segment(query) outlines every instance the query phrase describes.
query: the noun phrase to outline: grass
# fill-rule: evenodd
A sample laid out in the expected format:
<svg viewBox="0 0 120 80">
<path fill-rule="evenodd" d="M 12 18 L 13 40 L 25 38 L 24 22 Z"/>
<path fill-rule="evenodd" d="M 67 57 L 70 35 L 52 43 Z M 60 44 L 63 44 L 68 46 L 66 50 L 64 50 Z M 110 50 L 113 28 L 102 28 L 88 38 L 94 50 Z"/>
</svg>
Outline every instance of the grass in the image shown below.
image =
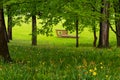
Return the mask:
<svg viewBox="0 0 120 80">
<path fill-rule="evenodd" d="M 120 72 L 119 74 L 120 68 L 120 56 L 119 52 L 120 50 L 116 48 L 112 49 L 104 49 L 86 48 L 73 48 L 69 47 L 65 48 L 51 47 L 42 47 L 22 46 L 10 45 L 9 47 L 11 55 L 14 60 L 16 60 L 16 63 L 12 63 L 8 64 L 1 63 L 0 70 L 0 76 L 1 80 L 99 80 L 103 79 L 110 80 L 119 80 L 120 78 Z"/>
<path fill-rule="evenodd" d="M 17 26 L 13 28 L 13 39 L 9 44 L 9 49 L 11 57 L 17 62 L 6 64 L 1 61 L 0 66 L 0 80 L 120 80 L 120 53 L 120 49 L 115 47 L 115 35 L 111 32 L 110 39 L 110 44 L 112 47 L 108 49 L 101 49 L 93 48 L 92 45 L 92 33 L 88 32 L 87 28 L 83 33 L 82 33 L 78 36 L 80 36 L 79 43 L 80 41 L 80 46 L 79 48 L 75 48 L 75 39 L 71 39 L 57 38 L 55 35 L 51 37 L 41 36 L 43 35 L 38 35 L 38 45 L 36 46 L 31 46 L 31 36 L 28 34 L 31 34 L 30 23 L 29 25 L 25 24 L 23 24 L 21 28 Z M 60 24 L 56 27 L 59 28 Z"/>
</svg>

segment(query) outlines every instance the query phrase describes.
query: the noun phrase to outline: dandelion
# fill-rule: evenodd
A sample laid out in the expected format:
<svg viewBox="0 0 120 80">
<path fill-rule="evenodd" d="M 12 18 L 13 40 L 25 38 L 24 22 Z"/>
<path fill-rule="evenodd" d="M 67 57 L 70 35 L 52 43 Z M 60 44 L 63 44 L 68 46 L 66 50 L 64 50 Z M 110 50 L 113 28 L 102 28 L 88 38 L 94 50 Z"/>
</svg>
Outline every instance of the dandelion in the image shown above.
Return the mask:
<svg viewBox="0 0 120 80">
<path fill-rule="evenodd" d="M 96 66 L 94 69 L 95 70 L 97 70 Z"/>
<path fill-rule="evenodd" d="M 90 69 L 89 72 L 93 72 L 93 69 Z"/>
<path fill-rule="evenodd" d="M 98 74 L 95 72 L 93 72 L 93 76 L 96 76 Z"/>
<path fill-rule="evenodd" d="M 102 69 L 103 69 L 103 66 L 99 67 Z"/>
<path fill-rule="evenodd" d="M 108 75 L 106 75 L 106 78 L 108 78 Z"/>
<path fill-rule="evenodd" d="M 45 65 L 45 62 L 42 62 L 42 65 Z"/>
<path fill-rule="evenodd" d="M 100 62 L 101 65 L 104 63 Z"/>
</svg>

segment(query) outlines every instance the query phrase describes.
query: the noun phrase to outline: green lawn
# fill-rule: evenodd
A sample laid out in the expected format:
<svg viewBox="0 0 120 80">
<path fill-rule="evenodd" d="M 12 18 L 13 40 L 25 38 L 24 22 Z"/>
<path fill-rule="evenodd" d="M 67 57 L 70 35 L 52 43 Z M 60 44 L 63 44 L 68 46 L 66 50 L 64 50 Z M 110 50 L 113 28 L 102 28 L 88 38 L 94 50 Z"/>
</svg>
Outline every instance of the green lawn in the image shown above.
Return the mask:
<svg viewBox="0 0 120 80">
<path fill-rule="evenodd" d="M 50 37 L 42 36 L 43 35 L 38 35 L 38 45 L 36 46 L 31 46 L 31 34 L 31 28 L 30 30 L 31 25 L 25 24 L 23 24 L 22 27 L 17 26 L 13 28 L 13 39 L 9 44 L 9 49 L 11 56 L 15 61 L 16 62 L 12 63 L 6 64 L 1 61 L 0 66 L 0 80 L 120 80 L 120 49 L 116 47 L 115 37 L 114 33 L 111 32 L 110 37 L 110 44 L 112 47 L 108 49 L 101 49 L 93 48 L 92 45 L 93 35 L 86 28 L 84 32 L 79 35 L 80 36 L 79 43 L 80 41 L 80 46 L 79 48 L 75 48 L 75 39 L 59 38 L 56 37 L 55 33 L 54 31 L 54 36 Z M 60 25 L 57 25 L 56 28 L 60 28 Z"/>
<path fill-rule="evenodd" d="M 58 38 L 56 35 L 55 29 L 62 29 L 62 25 L 60 24 L 59 24 L 55 26 L 53 30 L 53 36 L 46 37 L 44 34 L 44 36 L 39 34 L 38 37 L 38 45 L 41 46 L 47 45 L 54 46 L 70 47 L 74 47 L 75 45 L 75 41 L 77 40 L 73 39 L 69 38 L 70 39 L 64 38 Z M 16 45 L 18 42 L 21 42 L 22 45 L 22 43 L 24 44 L 31 45 L 31 34 L 30 36 L 31 32 L 31 24 L 22 24 L 21 26 L 17 26 L 13 27 L 13 43 L 14 41 L 13 45 L 16 41 Z M 89 29 L 84 29 L 84 31 L 80 34 L 79 35 L 80 39 L 79 37 L 79 43 L 80 47 L 85 47 L 87 46 L 92 47 L 93 39 L 93 33 L 89 31 L 91 30 Z M 115 47 L 116 47 L 116 38 L 115 34 L 111 31 L 110 32 L 110 38 L 109 36 L 110 42 L 110 46 Z M 97 32 L 97 36 L 99 39 L 99 32 Z M 37 27 L 38 25 L 38 29 L 41 25 L 38 23 Z M 75 35 L 73 32 L 72 35 Z"/>
</svg>

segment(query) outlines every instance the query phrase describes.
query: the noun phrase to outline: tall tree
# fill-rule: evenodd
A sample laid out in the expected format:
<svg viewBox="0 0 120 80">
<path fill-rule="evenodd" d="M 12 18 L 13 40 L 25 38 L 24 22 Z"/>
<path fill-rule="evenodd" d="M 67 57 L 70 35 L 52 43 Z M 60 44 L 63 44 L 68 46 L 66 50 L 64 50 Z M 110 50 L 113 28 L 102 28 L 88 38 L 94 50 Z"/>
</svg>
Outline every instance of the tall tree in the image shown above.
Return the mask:
<svg viewBox="0 0 120 80">
<path fill-rule="evenodd" d="M 4 6 L 0 5 L 0 54 L 4 59 L 6 61 L 11 61 L 11 59 L 8 48 L 7 42 L 8 40 L 7 41 L 6 31 L 4 17 L 3 7 Z"/>
<path fill-rule="evenodd" d="M 105 48 L 109 47 L 109 24 L 108 23 L 109 19 L 108 21 L 109 13 L 109 9 L 108 11 L 109 7 L 109 2 L 106 0 L 102 0 L 101 4 L 102 2 L 101 11 L 102 16 L 100 22 L 100 27 L 99 40 L 98 47 L 102 48 L 105 47 Z"/>
<path fill-rule="evenodd" d="M 32 45 L 37 45 L 37 36 L 36 31 L 37 33 L 36 19 L 36 11 L 37 13 L 36 9 L 36 5 L 37 5 L 39 1 L 37 0 L 33 1 L 35 0 L 20 0 L 22 1 L 17 2 L 19 1 L 12 2 L 12 3 L 8 5 L 8 10 L 7 8 L 8 12 L 8 36 L 11 40 L 12 38 L 12 28 L 13 24 L 17 24 L 18 22 L 18 24 L 22 21 L 23 23 L 22 17 L 18 17 L 20 16 L 24 16 L 25 18 L 25 22 L 28 22 L 29 19 L 32 18 L 32 26 L 31 24 L 32 28 L 32 36 L 31 41 Z M 14 14 L 13 12 L 14 10 Z M 30 7 L 31 6 L 33 7 Z"/>
<path fill-rule="evenodd" d="M 12 40 L 12 16 L 11 5 L 8 5 L 7 8 L 8 21 L 8 39 L 11 40 Z"/>
<path fill-rule="evenodd" d="M 37 32 L 36 19 L 36 15 L 32 15 L 32 45 L 37 45 Z"/>
<path fill-rule="evenodd" d="M 39 10 L 40 8 L 39 8 L 41 5 L 40 5 L 41 1 L 38 1 L 38 0 L 26 0 L 20 3 L 19 2 L 17 4 L 19 4 L 20 7 L 20 10 L 21 10 L 21 15 L 24 15 L 25 16 L 25 22 L 29 22 L 29 19 L 31 19 L 32 25 L 31 26 L 32 26 L 32 38 L 31 38 L 32 45 L 37 45 L 37 18 L 36 18 L 38 14 L 38 12 L 41 11 Z M 32 6 L 31 8 L 30 6 Z M 38 6 L 39 3 L 39 6 Z M 39 8 L 39 9 L 36 8 Z M 38 11 L 37 11 L 38 10 Z M 31 19 L 32 18 L 32 19 Z"/>
<path fill-rule="evenodd" d="M 78 37 L 79 33 L 79 28 L 78 30 L 79 26 L 79 21 L 77 15 L 76 18 L 75 22 L 76 32 L 76 47 L 79 47 L 79 35 Z"/>
<path fill-rule="evenodd" d="M 33 6 L 31 14 L 32 14 L 32 45 L 37 45 L 37 31 L 36 18 L 36 3 L 37 5 L 36 0 L 34 1 L 36 2 L 33 2 L 32 6 Z"/>
<path fill-rule="evenodd" d="M 115 0 L 114 3 L 115 16 L 115 20 L 116 32 L 117 44 L 118 47 L 120 47 L 120 0 Z"/>
<path fill-rule="evenodd" d="M 96 47 L 97 39 L 96 31 L 97 33 L 96 28 L 96 24 L 94 20 L 93 23 L 94 23 L 92 28 L 94 37 L 93 46 L 94 47 Z"/>
<path fill-rule="evenodd" d="M 95 0 L 94 1 L 94 2 L 91 0 L 90 1 L 88 0 L 78 0 L 74 1 L 76 0 L 71 1 L 71 0 L 66 1 L 62 0 L 53 0 L 47 3 L 47 8 L 44 10 L 48 10 L 46 12 L 50 15 L 48 15 L 46 20 L 51 21 L 54 25 L 54 21 L 59 23 L 60 18 L 65 21 L 62 21 L 64 28 L 69 31 L 72 32 L 76 31 L 76 47 L 78 47 L 79 41 L 77 37 L 79 32 L 80 34 L 81 30 L 83 30 L 84 27 L 89 25 L 93 22 L 90 21 L 93 20 L 93 17 L 95 21 L 96 13 L 95 15 L 96 11 L 92 11 L 94 10 L 90 8 L 96 8 L 96 6 L 92 3 L 94 3 L 97 1 Z M 76 18 L 77 15 L 77 20 Z M 96 39 L 95 42 L 96 44 Z M 78 24 L 79 23 L 81 24 Z M 96 38 L 96 35 L 95 36 Z"/>
</svg>

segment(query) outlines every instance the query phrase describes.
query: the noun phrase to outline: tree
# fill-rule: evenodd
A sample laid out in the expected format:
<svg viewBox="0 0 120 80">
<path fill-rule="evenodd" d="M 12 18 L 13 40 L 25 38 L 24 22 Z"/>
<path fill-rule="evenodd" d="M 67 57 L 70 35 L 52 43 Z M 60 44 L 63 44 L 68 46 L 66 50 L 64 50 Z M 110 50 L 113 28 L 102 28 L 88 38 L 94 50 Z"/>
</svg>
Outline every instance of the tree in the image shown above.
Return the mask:
<svg viewBox="0 0 120 80">
<path fill-rule="evenodd" d="M 37 45 L 37 34 L 35 33 L 37 33 L 36 18 L 36 5 L 38 1 L 37 0 L 35 1 L 31 0 L 27 1 L 27 0 L 26 1 L 22 0 L 20 2 L 16 1 L 14 3 L 14 1 L 10 4 L 7 5 L 7 9 L 8 21 L 8 35 L 9 39 L 12 39 L 12 26 L 18 23 L 19 25 L 22 21 L 23 23 L 22 17 L 18 17 L 21 16 L 25 16 L 25 22 L 28 22 L 29 19 L 32 18 L 32 26 L 31 24 L 32 28 L 32 40 L 31 38 L 32 42 L 32 45 Z M 30 13 L 30 15 L 26 15 L 29 13 Z M 31 8 L 29 7 L 32 6 Z"/>
<path fill-rule="evenodd" d="M 94 37 L 93 46 L 94 47 L 96 47 L 97 39 L 96 31 L 97 33 L 96 29 L 96 25 L 95 21 L 93 21 L 93 25 L 92 29 Z"/>
<path fill-rule="evenodd" d="M 120 11 L 120 0 L 115 0 L 114 3 L 115 16 L 115 20 L 116 32 L 117 44 L 118 47 L 120 47 L 120 15 L 119 17 Z"/>
<path fill-rule="evenodd" d="M 44 2 L 37 0 L 24 0 L 26 1 L 22 0 L 24 1 L 20 3 L 18 1 L 17 4 L 19 4 L 21 15 L 23 15 L 25 18 L 25 22 L 29 22 L 29 18 L 32 22 L 32 26 L 31 24 L 32 28 L 32 45 L 35 45 L 33 46 L 37 45 L 37 16 L 38 14 L 40 18 L 41 16 L 41 12 L 40 14 L 41 10 L 41 7 L 42 9 L 41 5 L 46 2 L 42 1 Z"/>
<path fill-rule="evenodd" d="M 42 20 L 43 26 L 41 30 L 40 28 L 40 33 L 44 34 L 45 32 L 48 36 L 48 33 L 52 31 L 52 29 L 51 25 L 57 24 L 58 23 L 63 20 L 64 20 L 63 24 L 66 30 L 69 30 L 71 32 L 76 31 L 76 36 L 78 36 L 79 31 L 80 33 L 81 28 L 85 28 L 82 26 L 88 26 L 95 21 L 96 21 L 96 16 L 97 18 L 101 15 L 98 14 L 99 10 L 98 10 L 99 8 L 96 9 L 96 4 L 98 3 L 102 3 L 102 4 L 101 11 L 102 16 L 100 20 L 100 30 L 99 43 L 98 47 L 108 47 L 109 45 L 109 39 L 108 41 L 109 35 L 109 31 L 108 22 L 107 18 L 109 17 L 109 13 L 108 9 L 109 5 L 107 0 L 102 0 L 102 2 L 94 0 L 66 0 L 68 1 L 60 0 L 51 0 L 53 1 L 45 0 L 40 1 L 38 0 L 22 0 L 20 4 L 22 6 L 20 10 L 21 10 L 22 14 L 30 13 L 29 19 L 31 16 L 32 20 L 32 27 L 33 25 L 32 34 L 32 41 L 34 38 L 33 44 L 37 44 L 35 43 L 37 40 L 36 33 L 37 29 L 36 24 L 36 15 L 39 13 L 43 15 L 38 17 Z M 96 31 L 95 26 L 93 27 L 94 33 L 94 47 L 96 44 Z M 78 38 L 76 38 L 76 46 L 78 46 Z M 32 6 L 31 8 L 27 6 Z M 101 5 L 97 5 L 100 6 L 101 6 Z M 77 20 L 76 18 L 77 15 Z"/>
<path fill-rule="evenodd" d="M 32 7 L 33 5 L 32 13 L 31 11 L 32 15 L 32 45 L 37 45 L 37 32 L 36 19 L 36 3 L 37 2 L 33 3 Z"/>
<path fill-rule="evenodd" d="M 76 34 L 77 37 L 78 33 L 80 33 L 82 29 L 88 26 L 93 26 L 92 29 L 94 33 L 94 40 L 93 45 L 96 46 L 97 37 L 96 34 L 96 28 L 95 21 L 97 21 L 97 19 L 99 16 L 98 12 L 99 12 L 97 8 L 98 6 L 99 0 L 97 3 L 96 0 L 77 0 L 75 1 L 71 1 L 67 2 L 67 3 L 62 10 L 65 10 L 63 16 L 65 15 L 64 19 L 66 20 L 64 24 L 66 25 L 68 30 L 73 31 L 74 31 L 75 28 L 73 27 L 74 25 L 73 21 L 75 20 L 76 21 L 75 17 L 76 18 L 75 16 L 74 18 L 74 15 L 78 15 L 77 16 L 78 21 L 75 23 L 75 26 L 77 22 L 78 27 L 77 25 L 78 28 L 76 30 L 77 33 Z M 76 46 L 78 46 L 78 38 L 76 37 L 76 42 Z"/>
<path fill-rule="evenodd" d="M 102 0 L 101 4 L 102 2 L 101 11 L 102 16 L 100 20 L 100 27 L 99 40 L 98 47 L 102 48 L 105 47 L 105 48 L 109 47 L 109 23 L 108 25 L 109 19 L 108 21 L 109 15 L 109 9 L 108 11 L 109 7 L 109 2 L 106 0 Z"/>
<path fill-rule="evenodd" d="M 7 42 L 7 38 L 5 25 L 4 16 L 3 8 L 0 4 L 0 54 L 4 59 L 6 61 L 11 61 L 11 59 L 8 48 Z"/>
<path fill-rule="evenodd" d="M 78 33 L 79 35 L 79 28 L 78 30 L 79 25 L 79 21 L 77 15 L 76 17 L 75 23 L 76 25 L 75 24 L 76 30 L 76 47 L 80 46 L 79 45 L 79 38 Z"/>
<path fill-rule="evenodd" d="M 74 1 L 68 0 L 67 1 L 61 0 L 53 0 L 48 2 L 46 7 L 48 8 L 45 8 L 46 12 L 44 10 L 43 16 L 45 13 L 47 17 L 46 17 L 44 21 L 49 24 L 50 22 L 54 24 L 58 23 L 62 20 L 65 20 L 63 21 L 62 21 L 64 28 L 69 31 L 72 32 L 76 31 L 76 46 L 77 48 L 79 44 L 78 40 L 79 42 L 78 38 L 78 34 L 82 31 L 84 27 L 91 25 L 92 22 L 96 20 L 96 17 L 98 17 L 98 15 L 96 16 L 95 12 L 96 13 L 99 13 L 96 10 L 96 8 L 95 11 L 94 12 L 92 8 L 95 8 L 97 7 L 92 3 L 96 3 L 97 5 L 96 0 L 94 0 L 94 2 L 91 0 L 92 1 L 86 0 L 75 0 L 77 1 L 73 0 Z M 95 38 L 94 43 L 96 46 L 96 30 L 94 24 L 93 27 L 94 25 L 93 31 L 94 29 L 94 36 Z M 46 29 L 49 29 L 45 31 L 48 31 L 50 28 L 48 27 L 46 28 L 46 26 L 43 29 L 45 30 Z M 77 19 L 76 17 L 77 15 Z"/>
<path fill-rule="evenodd" d="M 21 11 L 24 11 L 21 13 L 26 15 L 24 16 L 26 17 L 26 21 L 28 21 L 31 17 L 32 19 L 32 26 L 31 24 L 32 28 L 32 44 L 33 46 L 37 45 L 37 19 L 36 21 L 37 10 L 36 12 L 37 8 L 36 6 L 39 1 L 35 0 L 36 1 L 32 0 L 27 1 L 23 2 L 23 4 L 21 4 Z M 32 6 L 30 9 L 29 6 Z M 29 14 L 30 15 L 27 15 L 25 14 Z M 23 7 L 22 8 L 22 6 L 23 6 Z M 29 8 L 29 9 L 28 10 L 28 8 Z M 26 10 L 26 11 L 25 12 L 25 10 Z M 22 9 L 23 9 L 23 10 L 22 10 Z"/>
<path fill-rule="evenodd" d="M 32 45 L 37 45 L 37 32 L 36 19 L 36 15 L 33 15 L 32 18 Z"/>
<path fill-rule="evenodd" d="M 12 40 L 12 16 L 11 5 L 8 5 L 7 8 L 8 21 L 8 39 L 11 40 Z"/>
</svg>

